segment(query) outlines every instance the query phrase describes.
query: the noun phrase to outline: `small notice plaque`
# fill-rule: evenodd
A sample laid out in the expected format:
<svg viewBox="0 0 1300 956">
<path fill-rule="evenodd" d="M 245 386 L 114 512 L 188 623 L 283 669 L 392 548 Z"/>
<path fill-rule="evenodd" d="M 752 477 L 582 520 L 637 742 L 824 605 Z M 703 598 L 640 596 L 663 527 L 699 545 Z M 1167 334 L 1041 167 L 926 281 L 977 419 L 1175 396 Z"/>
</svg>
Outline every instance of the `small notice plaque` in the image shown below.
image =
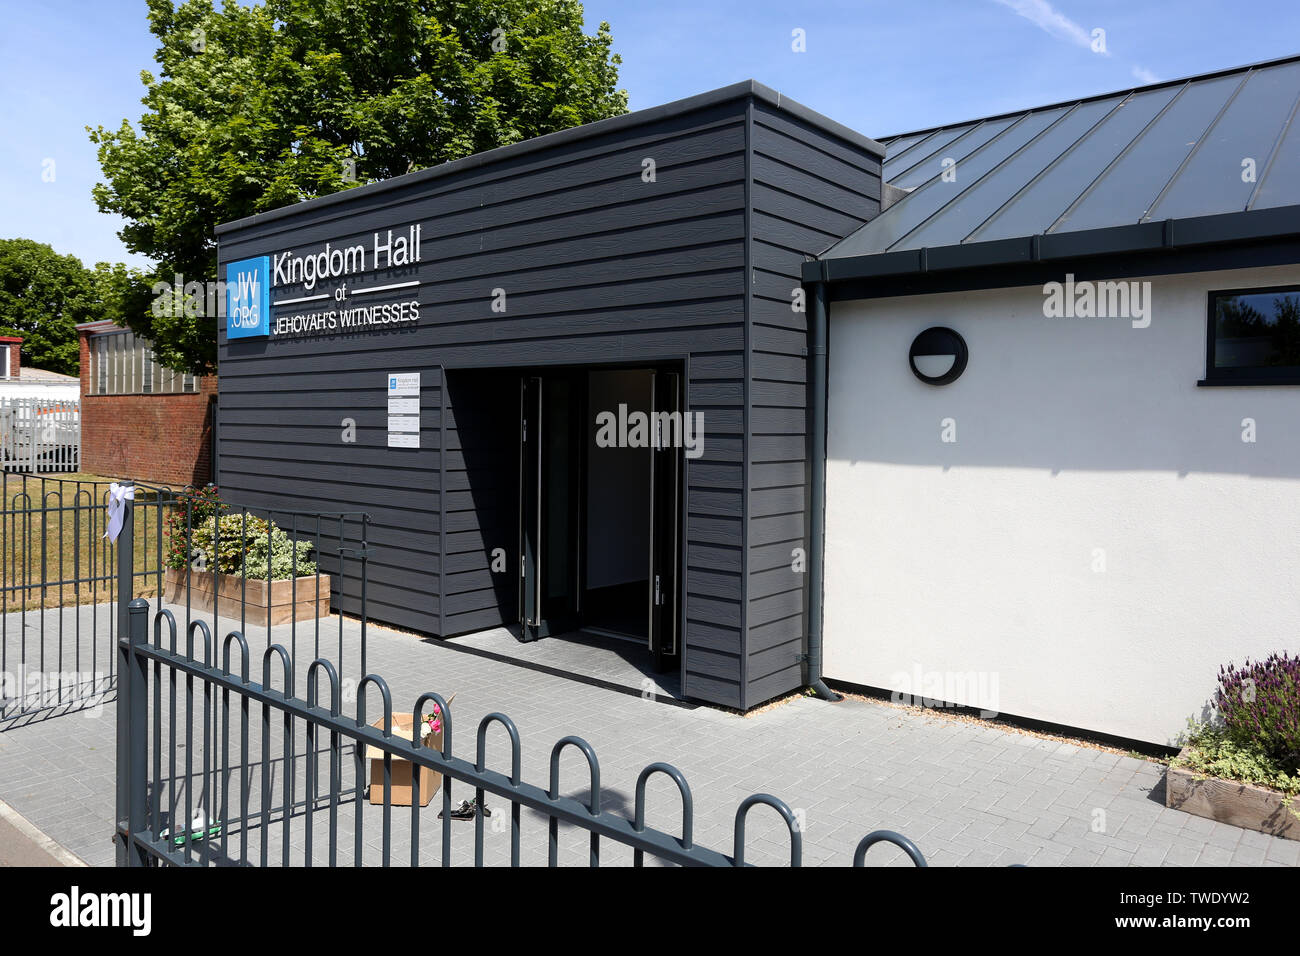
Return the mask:
<svg viewBox="0 0 1300 956">
<path fill-rule="evenodd" d="M 387 377 L 387 388 L 389 396 L 411 396 L 418 397 L 420 392 L 420 373 L 389 373 Z"/>
<path fill-rule="evenodd" d="M 418 398 L 394 398 L 390 397 L 388 400 L 388 413 L 390 416 L 397 415 L 419 415 L 420 411 Z"/>
<path fill-rule="evenodd" d="M 408 373 L 387 373 L 386 378 L 386 390 L 388 397 L 388 425 L 387 446 L 391 448 L 419 448 L 420 416 L 420 372 Z"/>
</svg>

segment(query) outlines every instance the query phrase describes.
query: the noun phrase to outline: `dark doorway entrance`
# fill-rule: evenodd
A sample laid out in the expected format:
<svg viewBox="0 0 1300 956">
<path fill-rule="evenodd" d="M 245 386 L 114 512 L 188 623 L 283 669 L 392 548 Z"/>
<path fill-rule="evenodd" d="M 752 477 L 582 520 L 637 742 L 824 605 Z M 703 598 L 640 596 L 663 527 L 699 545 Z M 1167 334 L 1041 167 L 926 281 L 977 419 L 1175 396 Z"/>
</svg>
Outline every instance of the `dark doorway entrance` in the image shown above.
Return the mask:
<svg viewBox="0 0 1300 956">
<path fill-rule="evenodd" d="M 659 671 L 679 664 L 679 605 L 681 493 L 681 376 L 675 369 L 641 367 L 549 370 L 525 373 L 520 378 L 520 634 L 525 641 L 581 629 L 608 638 L 636 641 L 646 648 Z"/>
</svg>

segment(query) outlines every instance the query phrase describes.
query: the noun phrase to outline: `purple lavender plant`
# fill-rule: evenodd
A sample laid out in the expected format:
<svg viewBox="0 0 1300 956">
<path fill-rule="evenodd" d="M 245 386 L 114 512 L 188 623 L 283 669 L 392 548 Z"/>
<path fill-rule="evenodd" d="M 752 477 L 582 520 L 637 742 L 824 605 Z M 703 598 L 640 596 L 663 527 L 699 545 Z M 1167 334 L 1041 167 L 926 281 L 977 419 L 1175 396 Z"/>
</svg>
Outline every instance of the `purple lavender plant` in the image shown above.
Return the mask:
<svg viewBox="0 0 1300 956">
<path fill-rule="evenodd" d="M 1282 769 L 1291 774 L 1300 773 L 1300 657 L 1283 652 L 1270 655 L 1266 660 L 1253 662 L 1248 658 L 1240 669 L 1230 663 L 1220 668 L 1215 704 L 1229 738 L 1240 745 L 1259 749 L 1278 762 Z"/>
</svg>

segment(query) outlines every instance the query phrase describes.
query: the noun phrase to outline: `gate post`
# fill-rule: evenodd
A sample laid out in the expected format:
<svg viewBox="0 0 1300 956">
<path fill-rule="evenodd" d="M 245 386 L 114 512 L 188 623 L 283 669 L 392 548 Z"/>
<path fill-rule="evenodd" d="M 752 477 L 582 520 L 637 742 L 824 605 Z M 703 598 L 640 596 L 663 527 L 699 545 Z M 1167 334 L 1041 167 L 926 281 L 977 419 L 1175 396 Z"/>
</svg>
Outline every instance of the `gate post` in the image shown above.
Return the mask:
<svg viewBox="0 0 1300 956">
<path fill-rule="evenodd" d="M 115 818 L 118 827 L 116 861 L 117 866 L 130 866 L 130 850 L 126 836 L 129 832 L 130 815 L 131 731 L 131 687 L 133 656 L 130 645 L 131 629 L 131 602 L 134 576 L 133 501 L 123 496 L 119 504 L 122 523 L 115 542 L 117 606 L 116 625 L 117 652 L 116 757 L 116 785 Z"/>
<path fill-rule="evenodd" d="M 133 522 L 134 504 L 132 498 L 124 495 L 120 502 L 122 523 L 116 542 L 117 633 L 118 639 L 125 638 L 129 632 L 129 602 L 133 596 L 134 586 L 134 561 Z M 119 682 L 127 677 L 124 673 L 119 671 Z"/>
<path fill-rule="evenodd" d="M 147 642 L 149 604 L 143 598 L 130 600 L 127 631 L 118 641 L 117 761 L 116 772 L 117 797 L 116 816 L 118 831 L 117 866 L 147 866 L 149 861 L 148 852 L 131 838 L 145 835 L 148 826 L 147 761 L 147 686 L 148 670 L 146 658 L 135 651 Z"/>
</svg>

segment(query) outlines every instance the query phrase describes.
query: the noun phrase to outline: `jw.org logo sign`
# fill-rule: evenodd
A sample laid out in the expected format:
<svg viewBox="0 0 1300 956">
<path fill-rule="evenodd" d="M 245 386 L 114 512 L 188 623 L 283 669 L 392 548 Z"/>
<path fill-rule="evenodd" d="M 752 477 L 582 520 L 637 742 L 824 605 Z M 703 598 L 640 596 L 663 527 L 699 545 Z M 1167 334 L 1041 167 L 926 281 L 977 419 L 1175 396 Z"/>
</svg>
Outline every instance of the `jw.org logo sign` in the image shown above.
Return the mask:
<svg viewBox="0 0 1300 956">
<path fill-rule="evenodd" d="M 228 264 L 226 279 L 227 307 L 227 334 L 229 338 L 264 337 L 269 335 L 270 325 L 269 271 L 269 257 L 262 256 Z"/>
</svg>

